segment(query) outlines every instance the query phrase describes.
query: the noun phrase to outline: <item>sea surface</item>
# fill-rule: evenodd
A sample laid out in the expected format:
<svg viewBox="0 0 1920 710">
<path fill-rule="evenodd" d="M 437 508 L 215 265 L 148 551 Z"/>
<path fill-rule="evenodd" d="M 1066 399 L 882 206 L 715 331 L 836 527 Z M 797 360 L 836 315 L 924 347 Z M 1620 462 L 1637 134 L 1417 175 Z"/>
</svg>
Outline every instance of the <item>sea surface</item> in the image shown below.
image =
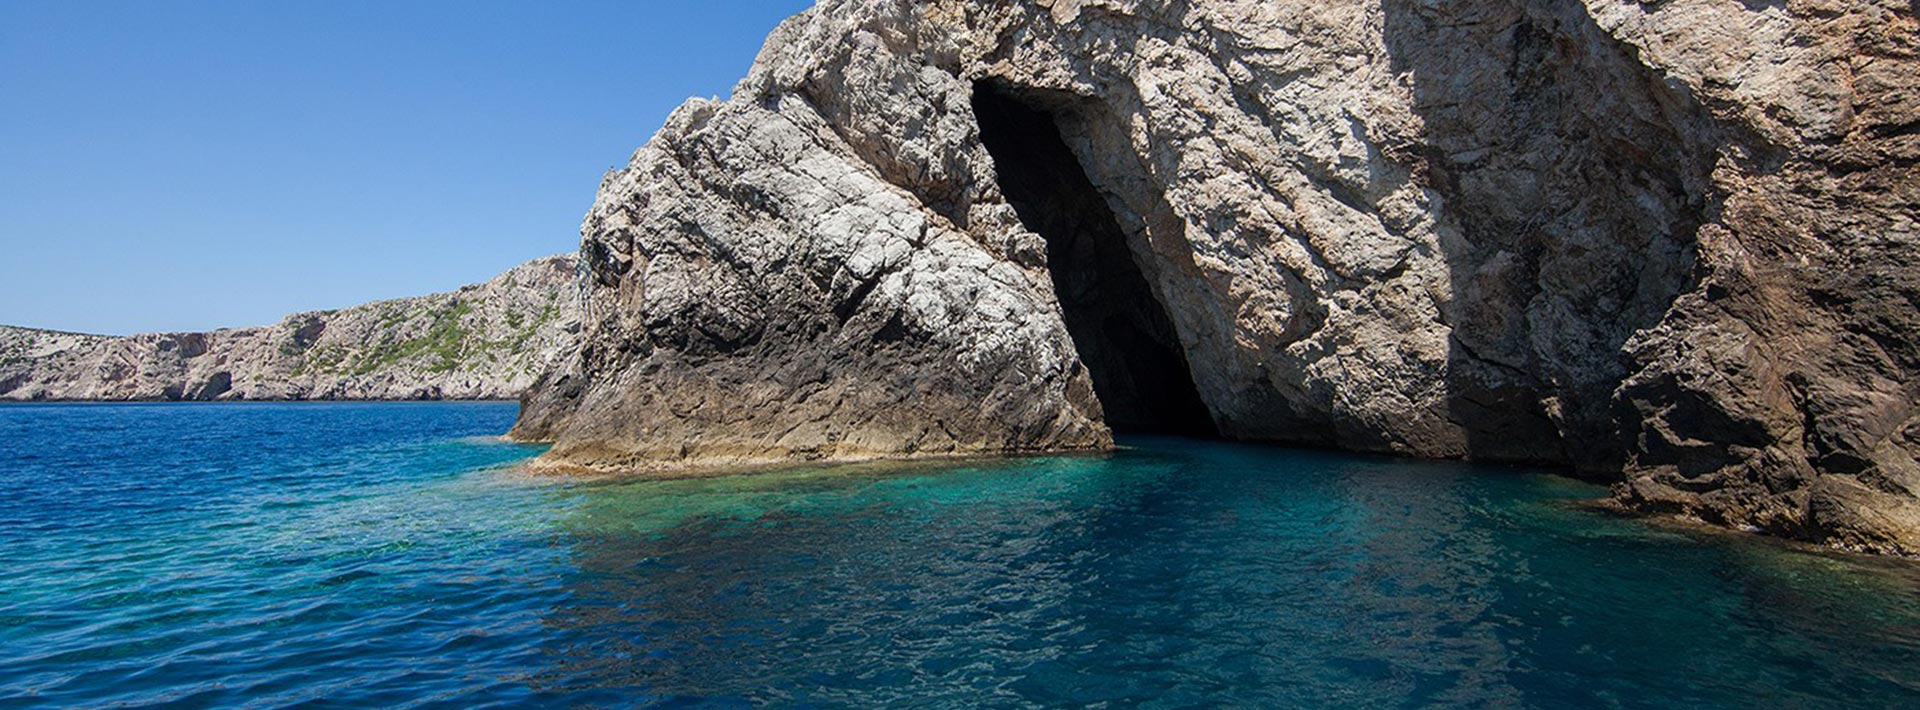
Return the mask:
<svg viewBox="0 0 1920 710">
<path fill-rule="evenodd" d="M 1425 463 L 1171 439 L 1132 439 L 1113 456 L 1020 459 L 938 466 L 873 466 L 678 480 L 568 481 L 527 475 L 513 467 L 541 449 L 494 441 L 515 417 L 513 404 L 0 405 L 0 707 L 922 707 L 1289 708 L 1355 707 L 1714 708 L 1920 707 L 1920 564 L 1797 550 L 1749 536 L 1667 527 L 1606 515 L 1576 504 L 1604 489 L 1533 470 Z"/>
</svg>

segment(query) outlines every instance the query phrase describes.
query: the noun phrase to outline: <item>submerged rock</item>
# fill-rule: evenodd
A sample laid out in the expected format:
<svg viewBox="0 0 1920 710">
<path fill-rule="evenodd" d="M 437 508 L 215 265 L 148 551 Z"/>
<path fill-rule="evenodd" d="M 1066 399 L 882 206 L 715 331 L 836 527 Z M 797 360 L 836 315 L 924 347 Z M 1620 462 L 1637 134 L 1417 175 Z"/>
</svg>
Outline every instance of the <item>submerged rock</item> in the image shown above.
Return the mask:
<svg viewBox="0 0 1920 710">
<path fill-rule="evenodd" d="M 688 101 L 623 169 L 608 173 L 582 228 L 587 308 L 582 348 L 529 391 L 515 436 L 556 442 L 547 463 L 607 469 L 1106 448 L 1110 429 L 1193 433 L 1419 456 L 1558 463 L 1616 481 L 1622 502 L 1864 549 L 1920 552 L 1920 391 L 1920 234 L 1920 81 L 1915 6 L 1907 0 L 1634 3 L 1615 0 L 1252 0 L 1015 2 L 825 0 L 779 27 L 728 101 Z"/>
<path fill-rule="evenodd" d="M 0 326 L 0 400 L 354 400 L 511 399 L 573 348 L 580 328 L 574 256 L 554 256 L 523 264 L 486 282 L 447 293 L 377 302 L 344 309 L 290 315 L 275 326 L 119 337 L 67 333 Z"/>
</svg>

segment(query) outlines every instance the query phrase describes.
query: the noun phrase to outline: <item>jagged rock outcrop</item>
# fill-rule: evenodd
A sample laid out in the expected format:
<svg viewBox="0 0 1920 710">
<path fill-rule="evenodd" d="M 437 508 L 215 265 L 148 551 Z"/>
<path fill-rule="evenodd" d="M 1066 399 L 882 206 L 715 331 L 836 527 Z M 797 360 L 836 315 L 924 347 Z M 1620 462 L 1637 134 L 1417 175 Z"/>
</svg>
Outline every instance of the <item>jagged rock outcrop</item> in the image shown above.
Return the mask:
<svg viewBox="0 0 1920 710">
<path fill-rule="evenodd" d="M 686 103 L 624 169 L 608 174 L 582 228 L 588 299 L 582 351 L 529 392 L 515 436 L 556 441 L 550 465 L 616 468 L 1106 447 L 1109 430 L 1182 431 L 1420 456 L 1563 463 L 1617 482 L 1621 502 L 1862 549 L 1920 552 L 1920 427 L 1915 418 L 1920 345 L 1917 203 L 1920 199 L 1920 44 L 1910 0 L 1675 0 L 1655 4 L 1614 0 L 1064 0 L 1024 2 L 827 0 L 778 28 L 730 100 Z"/>
<path fill-rule="evenodd" d="M 358 400 L 503 399 L 516 397 L 542 373 L 572 352 L 580 329 L 575 257 L 555 256 L 528 262 L 488 281 L 447 293 L 377 302 L 344 309 L 289 315 L 277 325 L 196 333 L 146 334 L 122 337 L 77 334 L 0 326 L 0 400 Z"/>
</svg>

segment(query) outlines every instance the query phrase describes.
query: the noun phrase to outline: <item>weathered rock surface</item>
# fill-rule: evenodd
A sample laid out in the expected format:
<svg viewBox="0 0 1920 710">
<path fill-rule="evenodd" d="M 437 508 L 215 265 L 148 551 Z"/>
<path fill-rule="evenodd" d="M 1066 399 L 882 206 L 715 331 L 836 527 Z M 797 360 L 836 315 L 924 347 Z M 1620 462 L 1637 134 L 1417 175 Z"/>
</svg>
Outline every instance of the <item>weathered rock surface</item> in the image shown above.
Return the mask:
<svg viewBox="0 0 1920 710">
<path fill-rule="evenodd" d="M 574 256 L 555 256 L 528 262 L 484 283 L 441 294 L 376 302 L 339 310 L 294 314 L 273 326 L 119 337 L 66 333 L 0 326 L 0 400 L 386 400 L 514 398 L 574 347 L 580 327 Z"/>
<path fill-rule="evenodd" d="M 608 174 L 582 229 L 588 295 L 582 349 L 528 393 L 516 436 L 553 440 L 552 464 L 615 468 L 1107 447 L 1109 428 L 1180 431 L 1419 456 L 1554 462 L 1617 481 L 1623 503 L 1862 549 L 1920 553 L 1919 377 L 1920 34 L 1912 1 L 1564 0 L 1064 0 L 1025 2 L 825 0 L 777 29 L 730 100 L 686 103 L 624 169 Z"/>
</svg>

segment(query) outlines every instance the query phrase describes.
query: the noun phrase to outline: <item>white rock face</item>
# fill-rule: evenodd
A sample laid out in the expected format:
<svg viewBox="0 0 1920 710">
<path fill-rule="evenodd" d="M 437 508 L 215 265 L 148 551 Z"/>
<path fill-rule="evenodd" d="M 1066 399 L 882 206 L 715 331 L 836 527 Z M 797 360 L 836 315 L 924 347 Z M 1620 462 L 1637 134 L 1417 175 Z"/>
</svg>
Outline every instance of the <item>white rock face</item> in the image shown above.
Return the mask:
<svg viewBox="0 0 1920 710">
<path fill-rule="evenodd" d="M 516 397 L 541 373 L 573 351 L 579 328 L 576 262 L 573 256 L 554 256 L 524 264 L 489 281 L 447 293 L 372 303 L 345 309 L 290 315 L 277 325 L 196 333 L 149 334 L 121 337 L 86 335 L 0 326 L 0 400 L 305 400 L 509 399 Z"/>
<path fill-rule="evenodd" d="M 1017 2 L 828 0 L 779 27 L 728 101 L 690 101 L 603 186 L 582 230 L 588 293 L 583 349 L 530 392 L 516 435 L 556 441 L 550 464 L 614 469 L 1107 447 L 1107 421 L 1147 430 L 1206 429 L 1225 436 L 1421 456 L 1564 463 L 1618 482 L 1624 503 L 1872 550 L 1920 551 L 1920 442 L 1915 212 L 1920 125 L 1915 6 L 1906 0 L 1639 3 L 1614 0 L 1068 0 Z"/>
</svg>

